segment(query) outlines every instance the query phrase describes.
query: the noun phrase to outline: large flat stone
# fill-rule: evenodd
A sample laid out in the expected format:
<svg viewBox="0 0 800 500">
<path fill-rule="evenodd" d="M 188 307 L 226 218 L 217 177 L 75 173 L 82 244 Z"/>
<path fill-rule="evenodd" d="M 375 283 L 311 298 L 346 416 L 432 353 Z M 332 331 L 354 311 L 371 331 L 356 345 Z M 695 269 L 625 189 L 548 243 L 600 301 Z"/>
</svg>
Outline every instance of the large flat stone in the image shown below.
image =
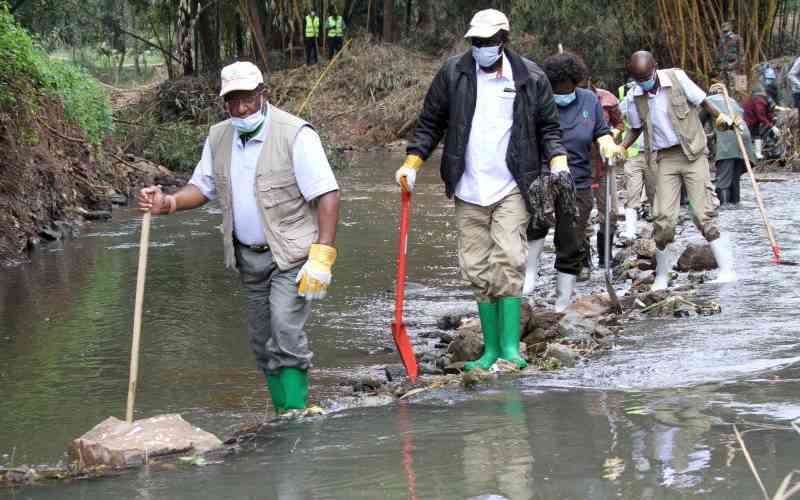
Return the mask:
<svg viewBox="0 0 800 500">
<path fill-rule="evenodd" d="M 109 417 L 82 436 L 71 443 L 69 450 L 70 457 L 82 470 L 99 466 L 124 467 L 141 465 L 148 459 L 168 455 L 204 453 L 221 447 L 222 443 L 216 436 L 193 426 L 177 414 L 168 414 L 135 421 L 129 424 L 114 417 Z"/>
</svg>

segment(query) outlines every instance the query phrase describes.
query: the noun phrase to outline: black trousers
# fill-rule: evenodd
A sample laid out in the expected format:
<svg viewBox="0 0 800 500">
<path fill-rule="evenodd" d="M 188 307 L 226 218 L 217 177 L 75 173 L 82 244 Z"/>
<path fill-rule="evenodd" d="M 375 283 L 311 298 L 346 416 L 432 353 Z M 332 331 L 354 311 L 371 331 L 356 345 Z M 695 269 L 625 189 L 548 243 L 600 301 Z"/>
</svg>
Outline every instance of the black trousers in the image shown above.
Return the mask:
<svg viewBox="0 0 800 500">
<path fill-rule="evenodd" d="M 556 203 L 556 222 L 554 240 L 556 252 L 555 269 L 560 272 L 573 275 L 578 275 L 583 266 L 589 251 L 588 242 L 585 238 L 586 227 L 592 205 L 592 194 L 590 189 L 577 189 L 576 194 L 576 201 L 578 205 L 578 222 L 573 218 L 562 213 L 562 207 Z M 527 232 L 528 241 L 538 240 L 547 237 L 550 227 L 535 227 L 529 226 Z"/>
<path fill-rule="evenodd" d="M 317 42 L 316 38 L 312 37 L 305 37 L 306 61 L 307 65 L 311 65 L 316 64 L 318 59 L 317 54 Z"/>
<path fill-rule="evenodd" d="M 716 162 L 716 172 L 715 183 L 717 191 L 729 190 L 729 195 L 725 198 L 733 204 L 738 204 L 740 201 L 740 177 L 746 169 L 743 159 L 733 158 L 731 159 L 720 160 Z M 724 197 L 717 195 L 721 199 Z"/>
<path fill-rule="evenodd" d="M 329 37 L 328 40 L 328 53 L 329 59 L 334 57 L 334 56 L 342 47 L 342 37 Z"/>
</svg>

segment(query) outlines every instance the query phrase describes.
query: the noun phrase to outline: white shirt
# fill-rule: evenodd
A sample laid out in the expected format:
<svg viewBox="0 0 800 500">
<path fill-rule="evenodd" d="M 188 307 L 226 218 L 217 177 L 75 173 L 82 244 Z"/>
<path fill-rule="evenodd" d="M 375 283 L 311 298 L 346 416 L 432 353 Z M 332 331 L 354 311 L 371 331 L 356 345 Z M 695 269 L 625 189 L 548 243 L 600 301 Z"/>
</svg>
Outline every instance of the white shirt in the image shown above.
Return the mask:
<svg viewBox="0 0 800 500">
<path fill-rule="evenodd" d="M 669 103 L 666 88 L 673 85 L 663 69 L 658 71 L 659 88 L 655 95 L 647 92 L 649 112 L 653 129 L 652 147 L 654 151 L 670 148 L 679 144 L 679 140 L 668 115 Z M 706 93 L 701 89 L 687 76 L 683 70 L 675 69 L 675 74 L 685 93 L 688 101 L 691 105 L 698 106 L 706 99 Z M 629 121 L 632 128 L 639 129 L 643 126 L 635 104 L 628 107 Z M 629 94 L 635 97 L 645 93 L 637 84 Z"/>
<path fill-rule="evenodd" d="M 268 106 L 264 124 L 260 132 L 243 146 L 238 131 L 234 131 L 231 159 L 231 186 L 235 236 L 240 242 L 250 245 L 258 245 L 267 244 L 265 232 L 256 201 L 255 188 L 256 165 L 268 132 L 270 115 Z M 306 201 L 311 201 L 326 193 L 340 189 L 326 156 L 318 135 L 311 127 L 302 127 L 295 140 L 292 151 L 294 173 L 301 193 Z M 201 158 L 189 182 L 197 187 L 207 199 L 212 200 L 217 198 L 210 147 L 206 138 Z"/>
<path fill-rule="evenodd" d="M 473 117 L 470 134 L 466 148 L 465 170 L 455 189 L 455 196 L 463 201 L 480 206 L 489 206 L 499 201 L 512 192 L 517 185 L 506 163 L 506 154 L 509 143 L 513 121 L 513 107 L 516 94 L 514 81 L 509 61 L 503 53 L 500 73 L 485 73 L 476 64 L 477 78 L 477 91 L 475 113 Z"/>
<path fill-rule="evenodd" d="M 635 107 L 635 102 L 633 101 L 632 92 L 628 92 L 623 99 L 619 102 L 619 107 L 625 121 L 627 121 L 629 128 L 630 126 L 630 110 Z M 643 144 L 643 135 L 640 135 L 637 139 L 632 146 L 640 149 L 644 147 Z"/>
</svg>

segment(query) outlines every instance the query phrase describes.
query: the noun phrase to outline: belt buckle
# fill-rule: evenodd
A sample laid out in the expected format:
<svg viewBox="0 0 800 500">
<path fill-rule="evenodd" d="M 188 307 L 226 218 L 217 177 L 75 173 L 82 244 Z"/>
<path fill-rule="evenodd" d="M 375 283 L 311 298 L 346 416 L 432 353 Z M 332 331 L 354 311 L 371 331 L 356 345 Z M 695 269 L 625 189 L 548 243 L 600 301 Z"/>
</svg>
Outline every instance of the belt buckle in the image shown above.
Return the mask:
<svg viewBox="0 0 800 500">
<path fill-rule="evenodd" d="M 269 245 L 263 244 L 265 245 L 251 245 L 250 248 L 253 251 L 259 253 L 264 253 L 268 251 L 269 251 Z"/>
</svg>

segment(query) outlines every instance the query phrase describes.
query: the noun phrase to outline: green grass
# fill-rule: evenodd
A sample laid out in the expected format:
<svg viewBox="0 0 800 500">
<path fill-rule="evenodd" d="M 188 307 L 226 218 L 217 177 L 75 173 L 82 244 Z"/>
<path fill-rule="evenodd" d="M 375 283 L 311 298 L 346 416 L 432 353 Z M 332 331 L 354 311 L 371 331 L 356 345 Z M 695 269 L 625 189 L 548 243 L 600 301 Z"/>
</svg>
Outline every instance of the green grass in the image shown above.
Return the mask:
<svg viewBox="0 0 800 500">
<path fill-rule="evenodd" d="M 99 83 L 85 70 L 75 65 L 49 58 L 46 52 L 37 46 L 30 34 L 18 24 L 8 10 L 8 5 L 0 1 L 0 108 L 24 106 L 35 111 L 36 107 L 40 105 L 40 96 L 53 97 L 62 102 L 66 119 L 79 125 L 88 140 L 94 144 L 99 144 L 112 129 L 111 110 L 107 95 Z"/>
</svg>

